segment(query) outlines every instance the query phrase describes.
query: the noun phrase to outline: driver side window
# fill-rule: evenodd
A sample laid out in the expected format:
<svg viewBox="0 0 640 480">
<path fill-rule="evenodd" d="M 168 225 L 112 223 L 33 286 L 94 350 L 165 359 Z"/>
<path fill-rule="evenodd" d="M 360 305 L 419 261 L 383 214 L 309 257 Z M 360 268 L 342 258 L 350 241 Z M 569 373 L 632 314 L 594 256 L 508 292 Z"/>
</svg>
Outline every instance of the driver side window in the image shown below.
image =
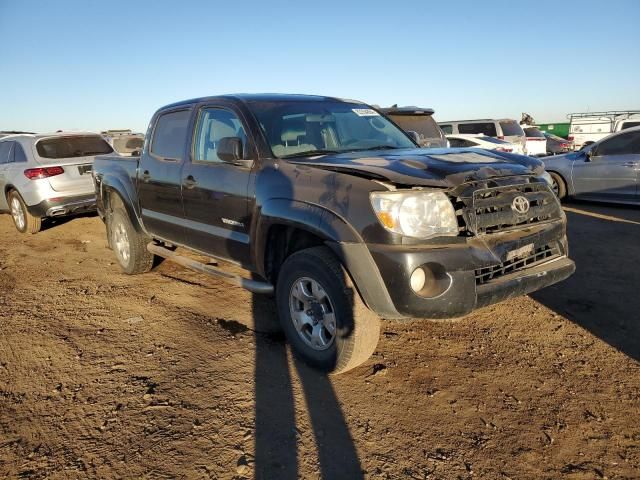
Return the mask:
<svg viewBox="0 0 640 480">
<path fill-rule="evenodd" d="M 617 155 L 640 154 L 640 132 L 630 132 L 632 133 L 620 134 L 608 140 L 603 141 L 600 145 L 598 145 L 595 151 L 595 156 L 610 156 Z"/>
<path fill-rule="evenodd" d="M 204 162 L 217 163 L 222 162 L 217 153 L 217 149 L 221 139 L 228 137 L 236 137 L 240 138 L 243 146 L 243 152 L 247 152 L 247 137 L 242 123 L 236 114 L 229 110 L 221 108 L 205 108 L 200 113 L 196 133 L 193 157 L 195 162 Z"/>
</svg>

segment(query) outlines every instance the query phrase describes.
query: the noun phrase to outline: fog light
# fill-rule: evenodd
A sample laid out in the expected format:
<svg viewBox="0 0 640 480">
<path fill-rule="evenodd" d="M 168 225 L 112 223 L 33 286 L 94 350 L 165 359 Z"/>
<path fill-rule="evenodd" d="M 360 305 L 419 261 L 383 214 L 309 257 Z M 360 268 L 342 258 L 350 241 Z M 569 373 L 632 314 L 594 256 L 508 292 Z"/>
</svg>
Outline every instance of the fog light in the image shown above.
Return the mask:
<svg viewBox="0 0 640 480">
<path fill-rule="evenodd" d="M 410 285 L 414 292 L 420 292 L 424 288 L 426 279 L 425 271 L 420 267 L 419 267 L 412 272 L 410 279 Z"/>
<path fill-rule="evenodd" d="M 415 269 L 411 275 L 410 280 L 410 285 L 413 291 L 422 298 L 434 298 L 443 294 L 449 289 L 452 284 L 452 277 L 446 271 L 442 265 L 435 263 L 426 263 Z"/>
</svg>

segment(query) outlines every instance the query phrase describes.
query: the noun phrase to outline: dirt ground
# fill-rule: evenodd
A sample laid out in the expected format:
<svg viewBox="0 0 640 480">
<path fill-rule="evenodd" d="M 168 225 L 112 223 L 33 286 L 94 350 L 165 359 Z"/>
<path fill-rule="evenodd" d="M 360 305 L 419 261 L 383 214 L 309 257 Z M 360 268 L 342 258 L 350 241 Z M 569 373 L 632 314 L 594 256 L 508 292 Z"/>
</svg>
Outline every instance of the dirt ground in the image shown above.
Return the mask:
<svg viewBox="0 0 640 480">
<path fill-rule="evenodd" d="M 531 295 L 486 308 L 456 322 L 384 323 L 378 350 L 366 364 L 341 376 L 327 378 L 293 361 L 280 334 L 255 333 L 253 324 L 274 322 L 271 301 L 165 262 L 147 275 L 123 276 L 106 244 L 102 222 L 96 217 L 78 218 L 53 226 L 32 237 L 17 234 L 8 215 L 0 217 L 0 476 L 15 478 L 265 478 L 557 479 L 640 478 L 640 209 L 571 203 L 565 205 L 569 221 L 571 255 L 577 262 L 578 272 L 566 282 Z"/>
</svg>

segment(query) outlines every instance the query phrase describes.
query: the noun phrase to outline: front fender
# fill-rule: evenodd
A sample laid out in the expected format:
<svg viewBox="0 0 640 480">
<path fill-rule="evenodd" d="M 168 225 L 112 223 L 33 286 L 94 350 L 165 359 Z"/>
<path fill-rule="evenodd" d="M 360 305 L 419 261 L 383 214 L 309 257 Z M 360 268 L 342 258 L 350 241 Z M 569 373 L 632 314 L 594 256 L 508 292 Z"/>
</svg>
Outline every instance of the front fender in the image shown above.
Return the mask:
<svg viewBox="0 0 640 480">
<path fill-rule="evenodd" d="M 256 266 L 263 272 L 266 245 L 270 228 L 275 225 L 296 228 L 307 231 L 328 242 L 334 242 L 363 243 L 362 239 L 353 227 L 342 217 L 320 205 L 306 202 L 280 198 L 268 200 L 260 208 L 255 227 L 254 244 L 256 246 L 255 255 Z"/>
</svg>

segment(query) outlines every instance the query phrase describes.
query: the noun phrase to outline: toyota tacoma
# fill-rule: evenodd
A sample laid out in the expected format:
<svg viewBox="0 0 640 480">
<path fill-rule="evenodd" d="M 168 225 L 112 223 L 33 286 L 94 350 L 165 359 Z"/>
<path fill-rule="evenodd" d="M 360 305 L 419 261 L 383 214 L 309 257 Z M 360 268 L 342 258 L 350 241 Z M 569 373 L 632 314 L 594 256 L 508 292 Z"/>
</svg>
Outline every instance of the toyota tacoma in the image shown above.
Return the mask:
<svg viewBox="0 0 640 480">
<path fill-rule="evenodd" d="M 140 157 L 99 156 L 93 170 L 98 211 L 106 226 L 108 241 L 124 273 L 137 274 L 149 271 L 159 256 L 257 293 L 274 295 L 281 325 L 296 355 L 321 370 L 338 373 L 359 365 L 373 353 L 378 341 L 381 319 L 461 317 L 477 308 L 540 289 L 569 277 L 576 267 L 568 257 L 565 217 L 540 160 L 502 152 L 471 149 L 420 149 L 413 138 L 377 109 L 361 102 L 320 96 L 255 94 L 200 98 L 167 105 L 153 114 Z M 248 273 L 242 277 L 220 267 L 183 255 L 182 250 L 238 265 Z"/>
</svg>

